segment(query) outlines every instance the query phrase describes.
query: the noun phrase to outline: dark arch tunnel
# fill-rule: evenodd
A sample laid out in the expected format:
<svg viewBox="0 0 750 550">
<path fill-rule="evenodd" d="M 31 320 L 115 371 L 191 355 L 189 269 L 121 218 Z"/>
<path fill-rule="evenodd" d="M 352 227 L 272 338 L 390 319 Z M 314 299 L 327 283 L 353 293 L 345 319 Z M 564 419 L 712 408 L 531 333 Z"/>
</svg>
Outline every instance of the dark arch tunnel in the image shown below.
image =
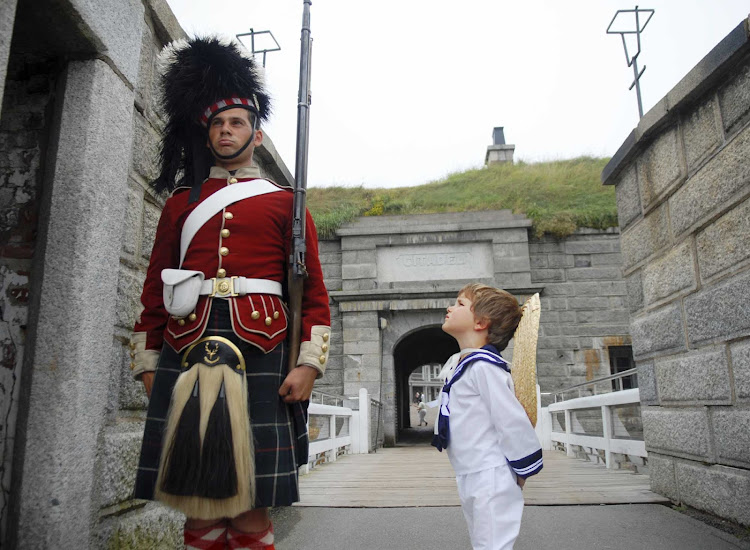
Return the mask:
<svg viewBox="0 0 750 550">
<path fill-rule="evenodd" d="M 398 342 L 394 349 L 394 359 L 397 417 L 397 433 L 406 428 L 410 427 L 409 410 L 411 396 L 409 390 L 408 379 L 413 370 L 423 365 L 431 363 L 443 363 L 453 354 L 459 351 L 459 347 L 454 339 L 442 331 L 439 325 L 423 328 L 411 333 Z"/>
</svg>

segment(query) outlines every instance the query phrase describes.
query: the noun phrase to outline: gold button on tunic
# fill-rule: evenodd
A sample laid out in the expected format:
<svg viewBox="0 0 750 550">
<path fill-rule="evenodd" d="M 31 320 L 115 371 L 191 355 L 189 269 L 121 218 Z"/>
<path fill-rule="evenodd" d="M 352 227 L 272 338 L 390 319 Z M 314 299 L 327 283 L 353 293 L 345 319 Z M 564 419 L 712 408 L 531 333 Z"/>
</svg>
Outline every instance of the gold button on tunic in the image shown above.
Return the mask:
<svg viewBox="0 0 750 550">
<path fill-rule="evenodd" d="M 259 319 L 260 315 L 261 314 L 257 311 L 253 311 L 251 315 L 251 317 L 254 321 L 255 320 Z"/>
<path fill-rule="evenodd" d="M 188 317 L 189 321 L 193 322 L 197 319 L 197 315 L 195 313 L 191 313 Z"/>
<path fill-rule="evenodd" d="M 232 212 L 227 211 L 227 212 L 224 213 L 224 218 L 228 220 L 232 220 L 234 216 L 233 216 Z"/>
<path fill-rule="evenodd" d="M 237 183 L 238 180 L 236 178 L 232 177 L 229 179 L 229 183 L 232 184 Z"/>
<path fill-rule="evenodd" d="M 224 238 L 226 238 L 230 236 L 230 232 L 228 228 L 227 230 L 226 228 L 221 230 L 221 236 Z"/>
<path fill-rule="evenodd" d="M 267 317 L 266 316 L 265 321 L 266 326 L 270 326 L 272 324 L 272 320 L 271 317 Z"/>
<path fill-rule="evenodd" d="M 222 278 L 226 277 L 226 270 L 222 268 L 220 268 L 217 272 L 217 278 Z"/>
<path fill-rule="evenodd" d="M 229 249 L 226 247 L 221 247 L 219 251 L 220 255 L 223 256 L 227 256 L 229 253 Z"/>
</svg>

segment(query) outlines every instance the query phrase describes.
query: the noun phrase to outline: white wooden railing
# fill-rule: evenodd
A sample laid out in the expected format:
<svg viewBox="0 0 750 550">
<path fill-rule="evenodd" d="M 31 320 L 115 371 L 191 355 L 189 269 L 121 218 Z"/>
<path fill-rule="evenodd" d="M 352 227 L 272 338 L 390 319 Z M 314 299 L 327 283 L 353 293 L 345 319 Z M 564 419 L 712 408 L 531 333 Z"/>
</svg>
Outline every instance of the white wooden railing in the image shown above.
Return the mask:
<svg viewBox="0 0 750 550">
<path fill-rule="evenodd" d="M 358 401 L 358 409 L 343 406 L 322 404 L 313 402 L 318 395 L 314 395 L 309 406 L 308 431 L 310 440 L 308 458 L 308 463 L 301 468 L 301 473 L 306 474 L 313 468 L 325 462 L 334 462 L 341 454 L 367 454 L 370 450 L 371 424 L 370 420 L 372 403 L 366 389 L 362 388 L 354 402 Z M 334 397 L 343 402 L 347 398 L 332 396 L 324 396 L 329 398 Z"/>
<path fill-rule="evenodd" d="M 538 433 L 545 449 L 555 448 L 557 443 L 564 446 L 567 456 L 577 456 L 576 446 L 603 452 L 607 468 L 617 468 L 617 462 L 613 458 L 613 454 L 621 454 L 630 457 L 646 458 L 647 454 L 640 424 L 640 403 L 639 390 L 636 388 L 596 395 L 590 395 L 552 404 L 540 410 L 538 429 Z M 618 414 L 627 407 L 627 414 Z M 626 422 L 634 424 L 629 426 Z"/>
</svg>

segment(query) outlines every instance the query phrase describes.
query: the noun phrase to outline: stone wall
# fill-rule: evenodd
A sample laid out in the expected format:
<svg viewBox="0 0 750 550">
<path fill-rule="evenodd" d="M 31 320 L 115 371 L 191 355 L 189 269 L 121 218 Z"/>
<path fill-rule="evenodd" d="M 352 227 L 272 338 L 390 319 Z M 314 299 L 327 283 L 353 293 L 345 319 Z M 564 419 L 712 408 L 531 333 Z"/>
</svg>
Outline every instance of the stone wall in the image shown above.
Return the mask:
<svg viewBox="0 0 750 550">
<path fill-rule="evenodd" d="M 551 392 L 588 380 L 610 374 L 609 347 L 630 346 L 627 288 L 622 278 L 619 230 L 602 231 L 583 229 L 566 238 L 530 238 L 530 220 L 506 211 L 406 216 L 363 217 L 339 229 L 337 237 L 321 242 L 321 260 L 332 303 L 333 341 L 328 370 L 316 387 L 330 393 L 353 395 L 363 386 L 385 403 L 387 442 L 393 443 L 407 418 L 398 416 L 408 398 L 402 386 L 409 373 L 400 371 L 417 367 L 418 358 L 404 351 L 402 345 L 427 347 L 433 354 L 420 358 L 426 362 L 444 362 L 452 352 L 451 339 L 439 331 L 447 307 L 464 284 L 477 280 L 509 290 L 522 300 L 533 292 L 541 292 L 542 310 L 537 369 L 544 405 L 552 399 Z M 512 357 L 512 346 L 505 355 Z"/>
<path fill-rule="evenodd" d="M 589 380 L 611 374 L 609 348 L 613 346 L 630 346 L 629 313 L 625 302 L 627 291 L 621 272 L 620 238 L 617 230 L 603 231 L 583 229 L 564 239 L 549 237 L 529 240 L 532 284 L 544 287 L 541 295 L 542 309 L 537 359 L 537 373 L 542 393 L 553 392 Z M 547 406 L 552 397 L 543 395 L 542 405 Z"/>
<path fill-rule="evenodd" d="M 39 201 L 47 142 L 50 128 L 56 76 L 59 69 L 56 59 L 40 55 L 25 54 L 13 56 L 7 69 L 0 126 L 0 419 L 0 445 L 2 460 L 0 464 L 0 541 L 6 529 L 17 413 L 28 316 L 29 288 L 39 215 Z"/>
<path fill-rule="evenodd" d="M 164 123 L 156 108 L 156 56 L 166 42 L 185 36 L 164 0 L 103 0 L 93 3 L 76 0 L 40 0 L 36 3 L 2 4 L 0 25 L 14 27 L 12 43 L 7 35 L 0 36 L 0 64 L 2 71 L 3 108 L 0 123 L 0 390 L 2 473 L 0 545 L 12 548 L 175 548 L 181 546 L 182 517 L 159 506 L 131 499 L 146 406 L 144 390 L 130 375 L 127 341 L 140 306 L 139 297 L 164 196 L 154 196 L 147 183 L 155 176 L 158 137 Z M 285 184 L 292 179 L 269 137 L 255 155 L 263 175 Z"/>
<path fill-rule="evenodd" d="M 649 453 L 652 488 L 674 500 L 750 526 L 750 285 L 750 163 L 750 45 L 747 20 L 732 32 L 644 117 L 602 174 L 603 183 L 616 185 L 618 208 L 622 236 L 623 268 L 627 283 L 633 344 L 639 375 L 644 435 Z"/>
</svg>

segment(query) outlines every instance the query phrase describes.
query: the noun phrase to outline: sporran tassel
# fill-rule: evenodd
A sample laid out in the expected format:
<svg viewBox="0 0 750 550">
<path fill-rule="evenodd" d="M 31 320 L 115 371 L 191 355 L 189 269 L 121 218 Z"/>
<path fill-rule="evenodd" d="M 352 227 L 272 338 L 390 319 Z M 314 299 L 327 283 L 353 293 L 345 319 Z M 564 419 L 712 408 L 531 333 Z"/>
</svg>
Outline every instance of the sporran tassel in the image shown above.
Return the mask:
<svg viewBox="0 0 750 550">
<path fill-rule="evenodd" d="M 172 436 L 166 440 L 166 456 L 162 467 L 160 488 L 165 492 L 176 495 L 190 495 L 194 494 L 199 478 L 201 458 L 201 444 L 199 428 L 200 410 L 199 380 L 188 373 L 181 375 L 185 380 L 179 379 L 175 387 L 175 393 L 185 390 L 191 380 L 195 378 L 189 396 L 179 412 L 176 407 L 170 412 L 170 420 L 178 418 L 176 428 L 172 430 Z"/>
<path fill-rule="evenodd" d="M 203 445 L 202 459 L 200 477 L 196 491 L 197 495 L 205 497 L 218 499 L 231 497 L 237 494 L 238 481 L 234 457 L 232 432 L 224 382 L 222 381 L 219 394 L 211 411 L 209 418 Z M 228 374 L 237 377 L 233 372 Z"/>
</svg>

